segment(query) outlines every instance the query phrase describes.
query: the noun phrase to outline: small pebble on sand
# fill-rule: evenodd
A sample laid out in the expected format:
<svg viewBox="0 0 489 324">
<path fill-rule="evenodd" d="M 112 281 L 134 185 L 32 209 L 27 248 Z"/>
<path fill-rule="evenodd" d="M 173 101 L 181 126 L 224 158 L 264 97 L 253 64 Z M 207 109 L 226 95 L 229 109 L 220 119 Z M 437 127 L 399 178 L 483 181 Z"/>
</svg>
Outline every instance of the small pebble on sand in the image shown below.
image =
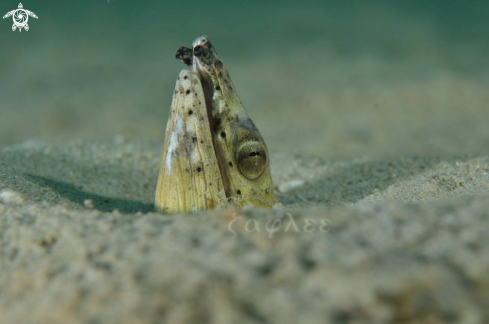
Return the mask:
<svg viewBox="0 0 489 324">
<path fill-rule="evenodd" d="M 286 194 L 294 192 L 299 190 L 303 188 L 306 184 L 307 183 L 303 180 L 297 179 L 299 180 L 294 180 L 283 182 L 278 186 L 278 190 L 282 193 Z"/>
<path fill-rule="evenodd" d="M 86 208 L 93 209 L 94 207 L 93 201 L 90 199 L 85 199 L 83 203 Z"/>
<path fill-rule="evenodd" d="M 1 191 L 0 192 L 0 203 L 9 204 L 7 203 L 20 204 L 24 202 L 22 195 L 14 191 L 10 190 L 3 190 Z"/>
</svg>

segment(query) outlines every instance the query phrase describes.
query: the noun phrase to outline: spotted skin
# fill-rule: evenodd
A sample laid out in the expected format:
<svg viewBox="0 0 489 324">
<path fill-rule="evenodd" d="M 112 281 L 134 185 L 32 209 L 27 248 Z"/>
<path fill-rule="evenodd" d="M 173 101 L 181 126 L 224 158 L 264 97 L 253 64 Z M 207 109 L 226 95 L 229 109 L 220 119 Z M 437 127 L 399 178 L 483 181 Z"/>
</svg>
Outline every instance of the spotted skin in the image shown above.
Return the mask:
<svg viewBox="0 0 489 324">
<path fill-rule="evenodd" d="M 155 199 L 155 205 L 157 209 L 165 213 L 190 212 L 211 209 L 224 206 L 227 202 L 219 168 L 213 145 L 206 104 L 201 82 L 197 74 L 187 69 L 181 71 L 177 79 L 167 126 L 165 144 L 161 164 Z"/>
<path fill-rule="evenodd" d="M 202 82 L 207 105 L 210 109 L 209 116 L 213 141 L 226 195 L 229 202 L 238 207 L 250 204 L 260 207 L 271 207 L 275 202 L 275 198 L 269 165 L 270 165 L 268 150 L 262 137 L 257 128 L 247 114 L 238 95 L 235 87 L 220 57 L 206 36 L 202 36 L 193 41 L 193 69 L 199 76 Z"/>
</svg>

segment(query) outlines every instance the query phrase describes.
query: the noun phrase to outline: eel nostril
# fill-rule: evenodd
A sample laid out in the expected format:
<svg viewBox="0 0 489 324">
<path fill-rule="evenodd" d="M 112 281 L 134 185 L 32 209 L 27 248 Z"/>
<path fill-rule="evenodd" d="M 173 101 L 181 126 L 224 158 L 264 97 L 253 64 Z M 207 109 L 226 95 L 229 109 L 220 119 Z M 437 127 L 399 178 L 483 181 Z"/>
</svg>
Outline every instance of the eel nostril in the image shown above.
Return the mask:
<svg viewBox="0 0 489 324">
<path fill-rule="evenodd" d="M 200 45 L 199 45 L 195 47 L 193 51 L 195 56 L 198 57 L 202 56 L 202 55 L 204 51 L 203 47 Z"/>
</svg>

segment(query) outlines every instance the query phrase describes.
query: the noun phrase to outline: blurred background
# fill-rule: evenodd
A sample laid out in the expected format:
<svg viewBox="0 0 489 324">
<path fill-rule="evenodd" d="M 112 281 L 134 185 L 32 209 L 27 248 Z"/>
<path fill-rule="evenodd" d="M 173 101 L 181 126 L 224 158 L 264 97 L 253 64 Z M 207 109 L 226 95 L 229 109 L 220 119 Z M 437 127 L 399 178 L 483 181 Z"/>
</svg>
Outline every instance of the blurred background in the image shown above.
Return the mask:
<svg viewBox="0 0 489 324">
<path fill-rule="evenodd" d="M 183 1 L 75 0 L 71 1 L 24 1 L 24 8 L 34 12 L 40 19 L 29 18 L 30 31 L 12 32 L 12 17 L 0 20 L 0 146 L 7 146 L 34 139 L 43 139 L 55 142 L 125 138 L 146 138 L 163 143 L 167 117 L 175 80 L 183 65 L 173 57 L 179 46 L 189 46 L 194 38 L 206 33 L 214 44 L 231 74 L 245 107 L 264 137 L 271 151 L 286 151 L 332 158 L 339 158 L 368 155 L 372 156 L 488 154 L 489 142 L 489 19 L 489 1 L 344 1 Z M 5 0 L 0 3 L 0 15 L 17 8 L 18 1 Z"/>
</svg>

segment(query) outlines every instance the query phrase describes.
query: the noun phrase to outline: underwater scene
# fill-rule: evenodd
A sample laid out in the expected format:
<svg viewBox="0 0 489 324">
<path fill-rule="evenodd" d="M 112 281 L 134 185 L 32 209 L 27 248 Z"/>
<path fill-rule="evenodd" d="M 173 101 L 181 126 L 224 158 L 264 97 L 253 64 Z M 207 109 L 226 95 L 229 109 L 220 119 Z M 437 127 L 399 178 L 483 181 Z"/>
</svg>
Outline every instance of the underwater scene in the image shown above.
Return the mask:
<svg viewBox="0 0 489 324">
<path fill-rule="evenodd" d="M 3 0 L 0 4 L 0 194 L 0 323 L 489 323 L 489 79 L 489 1 L 439 1 L 338 0 L 272 1 L 131 1 L 127 0 L 21 1 Z"/>
</svg>

